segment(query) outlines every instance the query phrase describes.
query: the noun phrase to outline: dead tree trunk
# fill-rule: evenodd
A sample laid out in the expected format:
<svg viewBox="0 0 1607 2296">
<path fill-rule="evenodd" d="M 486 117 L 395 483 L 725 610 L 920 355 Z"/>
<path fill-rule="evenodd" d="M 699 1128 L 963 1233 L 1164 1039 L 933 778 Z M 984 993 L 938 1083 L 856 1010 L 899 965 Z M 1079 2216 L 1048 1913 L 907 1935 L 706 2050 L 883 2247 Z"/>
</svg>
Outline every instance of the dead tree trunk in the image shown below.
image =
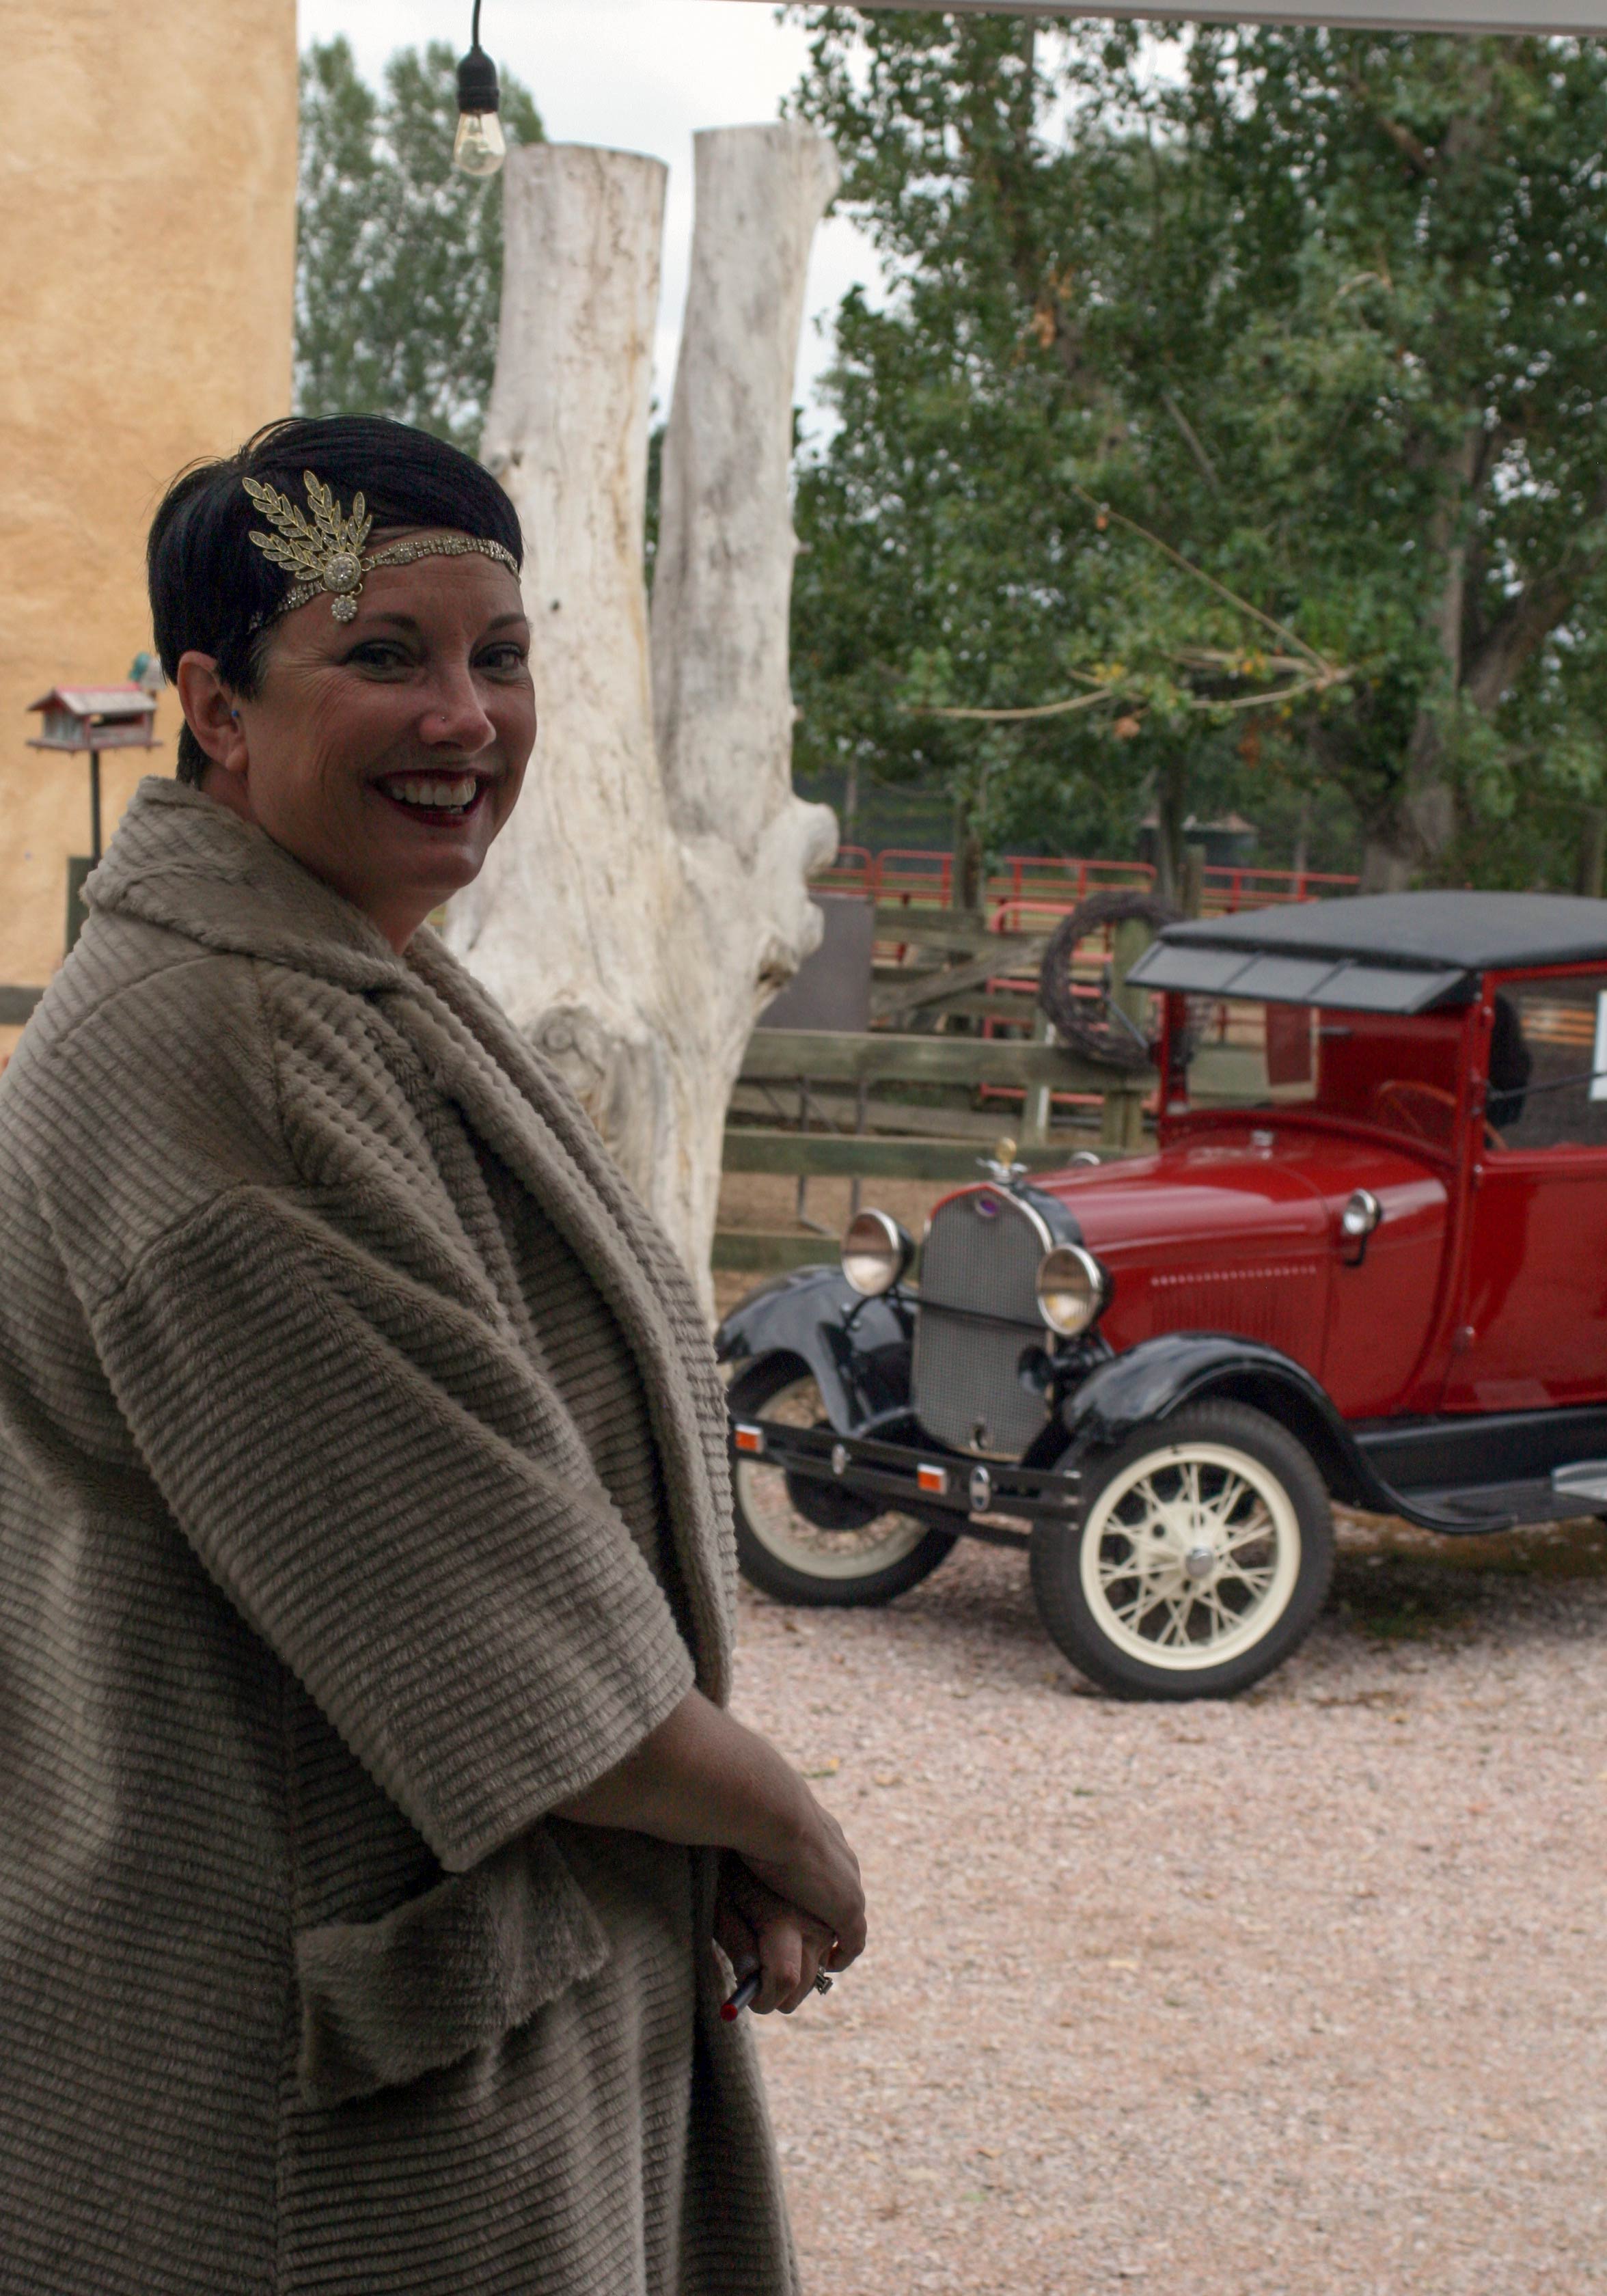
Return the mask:
<svg viewBox="0 0 1607 2296">
<path fill-rule="evenodd" d="M 613 1152 L 686 1259 L 707 1302 L 725 1114 L 755 1014 L 819 937 L 805 881 L 835 849 L 833 816 L 791 796 L 787 625 L 793 542 L 787 497 L 791 385 L 809 241 L 834 179 L 828 150 L 812 133 L 780 127 L 722 131 L 699 139 L 698 211 L 682 360 L 666 448 L 651 672 L 643 557 L 651 372 L 665 171 L 654 161 L 581 147 L 533 146 L 510 157 L 504 201 L 506 242 L 501 337 L 483 451 L 521 514 L 540 734 L 522 801 L 478 883 L 452 905 L 447 939 L 530 1038 L 565 1071 Z"/>
</svg>

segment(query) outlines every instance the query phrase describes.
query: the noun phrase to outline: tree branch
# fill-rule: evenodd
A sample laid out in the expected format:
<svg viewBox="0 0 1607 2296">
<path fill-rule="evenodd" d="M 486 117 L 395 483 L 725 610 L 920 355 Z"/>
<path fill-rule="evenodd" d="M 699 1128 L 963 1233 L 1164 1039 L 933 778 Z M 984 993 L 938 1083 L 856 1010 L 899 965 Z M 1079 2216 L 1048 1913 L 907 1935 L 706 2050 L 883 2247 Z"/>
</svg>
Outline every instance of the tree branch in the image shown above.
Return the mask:
<svg viewBox="0 0 1607 2296">
<path fill-rule="evenodd" d="M 898 705 L 906 713 L 952 720 L 1013 722 L 1065 716 L 1120 700 L 1127 689 L 1120 685 L 1044 704 L 1016 708 L 992 708 L 947 706 L 909 702 Z"/>
<path fill-rule="evenodd" d="M 1197 434 L 1171 392 L 1161 392 L 1161 404 L 1177 429 L 1203 477 L 1212 491 L 1219 495 L 1222 490 L 1216 469 Z"/>
<path fill-rule="evenodd" d="M 1426 176 L 1433 172 L 1432 158 L 1426 146 L 1403 124 L 1381 112 L 1375 114 L 1378 125 L 1419 174 Z"/>
<path fill-rule="evenodd" d="M 1073 484 L 1070 491 L 1101 516 L 1125 527 L 1155 547 L 1179 568 L 1205 585 L 1238 611 L 1247 614 L 1283 640 L 1318 672 L 1325 675 L 1331 682 L 1340 675 L 1339 668 L 1291 630 L 1216 579 L 1146 528 L 1101 502 L 1079 486 Z"/>
<path fill-rule="evenodd" d="M 1106 703 L 1114 705 L 1127 699 L 1141 707 L 1141 700 L 1126 682 L 1102 688 L 1096 693 L 1070 697 L 1051 703 L 1014 708 L 980 708 L 907 703 L 899 705 L 907 713 L 951 720 L 1018 722 L 1070 715 Z M 1241 711 L 1281 706 L 1306 694 L 1321 693 L 1349 681 L 1354 673 L 1343 668 L 1298 676 L 1290 685 L 1238 697 L 1188 696 L 1182 702 L 1185 710 L 1203 712 L 1217 709 Z"/>
<path fill-rule="evenodd" d="M 1374 92 L 1359 75 L 1354 74 L 1349 77 L 1350 90 L 1356 100 L 1373 115 L 1378 126 L 1419 175 L 1428 176 L 1434 172 L 1433 156 L 1411 130 L 1384 112 Z"/>
<path fill-rule="evenodd" d="M 1464 692 L 1484 714 L 1491 714 L 1534 652 L 1572 608 L 1585 583 L 1607 562 L 1607 539 L 1587 549 L 1570 548 L 1556 566 L 1530 578 L 1490 625 L 1464 677 Z M 1607 517 L 1607 477 L 1599 480 L 1587 508 L 1583 523 L 1591 527 Z"/>
</svg>

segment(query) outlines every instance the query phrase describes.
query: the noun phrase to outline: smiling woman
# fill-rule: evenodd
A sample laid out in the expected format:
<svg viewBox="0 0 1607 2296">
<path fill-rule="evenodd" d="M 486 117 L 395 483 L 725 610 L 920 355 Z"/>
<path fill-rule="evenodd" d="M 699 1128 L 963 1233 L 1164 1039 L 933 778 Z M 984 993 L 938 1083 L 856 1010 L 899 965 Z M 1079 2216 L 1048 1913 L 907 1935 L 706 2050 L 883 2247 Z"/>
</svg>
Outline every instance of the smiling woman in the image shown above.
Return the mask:
<svg viewBox="0 0 1607 2296">
<path fill-rule="evenodd" d="M 176 483 L 156 517 L 149 561 L 158 645 L 185 709 L 180 783 L 143 782 L 86 894 L 91 916 L 0 1084 L 0 2255 L 17 2296 L 140 2296 L 178 2286 L 423 2296 L 494 2287 L 586 2296 L 791 2296 L 796 2285 L 779 2176 L 745 2026 L 720 2016 L 734 1976 L 757 1975 L 756 2011 L 794 2011 L 864 1946 L 865 1908 L 853 1853 L 800 1776 L 724 1710 L 730 1676 L 731 1511 L 723 1394 L 692 1283 L 570 1095 L 422 922 L 475 874 L 516 802 L 536 732 L 514 512 L 488 474 L 440 441 L 374 419 L 283 423 Z"/>
<path fill-rule="evenodd" d="M 159 645 L 185 711 L 178 775 L 257 825 L 369 915 L 400 950 L 431 909 L 473 880 L 515 803 L 537 730 L 518 570 L 522 554 L 516 516 L 504 493 L 478 464 L 425 434 L 367 417 L 271 425 L 228 463 L 204 465 L 176 481 L 153 525 L 149 559 Z M 310 517 L 299 508 L 287 487 L 305 495 Z M 316 452 L 322 474 L 302 467 Z"/>
</svg>

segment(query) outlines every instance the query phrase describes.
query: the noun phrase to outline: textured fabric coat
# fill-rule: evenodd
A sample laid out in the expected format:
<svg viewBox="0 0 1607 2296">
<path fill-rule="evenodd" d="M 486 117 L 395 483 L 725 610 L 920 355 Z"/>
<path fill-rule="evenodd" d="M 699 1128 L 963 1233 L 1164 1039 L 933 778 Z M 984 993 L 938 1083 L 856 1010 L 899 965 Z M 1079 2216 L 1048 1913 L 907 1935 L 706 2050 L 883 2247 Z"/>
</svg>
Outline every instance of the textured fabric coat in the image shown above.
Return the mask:
<svg viewBox="0 0 1607 2296">
<path fill-rule="evenodd" d="M 796 2285 L 779 2179 L 747 2032 L 718 2021 L 709 1857 L 550 1816 L 637 1744 L 692 1686 L 726 1694 L 731 1586 L 723 1400 L 693 1290 L 570 1096 L 426 931 L 399 958 L 371 923 L 265 837 L 193 791 L 147 780 L 90 885 L 91 920 L 0 1081 L 0 2289 L 8 2296 L 299 2296 L 302 2291 L 464 2296 L 788 2296 Z"/>
</svg>

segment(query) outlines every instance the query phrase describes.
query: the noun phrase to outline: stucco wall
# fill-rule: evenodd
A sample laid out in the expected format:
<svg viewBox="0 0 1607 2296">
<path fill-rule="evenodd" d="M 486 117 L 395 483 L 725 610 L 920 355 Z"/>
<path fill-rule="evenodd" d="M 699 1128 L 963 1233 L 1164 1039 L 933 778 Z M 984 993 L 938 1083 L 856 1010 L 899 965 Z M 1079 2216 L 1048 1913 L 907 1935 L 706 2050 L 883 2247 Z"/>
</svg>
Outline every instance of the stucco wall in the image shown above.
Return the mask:
<svg viewBox="0 0 1607 2296">
<path fill-rule="evenodd" d="M 88 851 L 88 762 L 29 750 L 26 706 L 53 683 L 119 680 L 149 637 L 141 562 L 145 527 L 167 479 L 193 457 L 232 447 L 260 422 L 289 410 L 298 85 L 294 0 L 0 0 L 0 983 L 43 983 L 62 955 L 68 853 Z M 166 693 L 156 715 L 160 750 L 104 763 L 106 833 L 142 770 L 172 771 L 177 710 Z"/>
</svg>

